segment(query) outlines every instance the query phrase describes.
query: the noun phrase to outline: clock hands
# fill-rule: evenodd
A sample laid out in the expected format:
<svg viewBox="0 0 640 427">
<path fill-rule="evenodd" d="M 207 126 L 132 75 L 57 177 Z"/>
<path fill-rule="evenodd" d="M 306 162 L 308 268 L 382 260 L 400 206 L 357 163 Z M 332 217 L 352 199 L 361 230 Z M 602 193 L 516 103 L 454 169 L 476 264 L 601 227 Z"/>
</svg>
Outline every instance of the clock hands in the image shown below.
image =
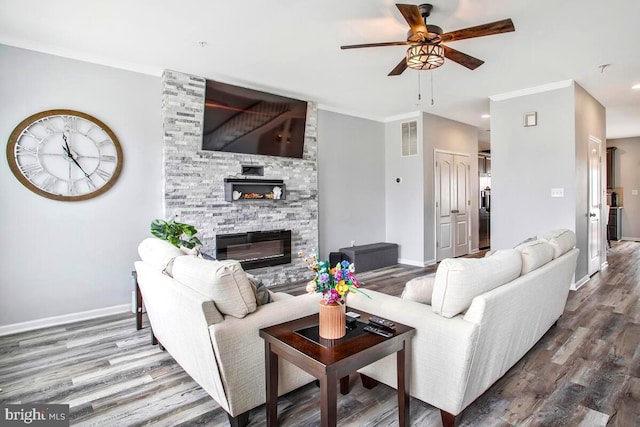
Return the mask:
<svg viewBox="0 0 640 427">
<path fill-rule="evenodd" d="M 81 170 L 87 179 L 93 184 L 93 182 L 89 174 L 87 174 L 80 164 L 79 164 L 75 158 L 74 158 L 68 143 L 66 135 L 63 133 L 62 137 L 65 143 L 62 147 L 67 157 L 75 163 L 77 167 Z"/>
</svg>

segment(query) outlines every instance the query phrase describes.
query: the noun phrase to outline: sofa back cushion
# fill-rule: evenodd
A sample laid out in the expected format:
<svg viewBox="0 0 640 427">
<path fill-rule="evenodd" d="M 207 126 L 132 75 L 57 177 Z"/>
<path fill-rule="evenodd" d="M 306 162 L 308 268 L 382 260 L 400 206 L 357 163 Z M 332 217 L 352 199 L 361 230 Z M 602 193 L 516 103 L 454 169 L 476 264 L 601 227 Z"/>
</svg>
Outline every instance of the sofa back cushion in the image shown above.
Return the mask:
<svg viewBox="0 0 640 427">
<path fill-rule="evenodd" d="M 400 298 L 430 305 L 432 300 L 432 296 L 435 282 L 435 273 L 433 273 L 428 275 L 414 278 L 410 280 L 406 283 Z"/>
<path fill-rule="evenodd" d="M 522 258 L 522 266 L 521 275 L 526 274 L 538 268 L 552 260 L 554 257 L 554 247 L 550 245 L 550 244 L 540 240 L 528 242 L 516 246 L 516 250 L 520 251 Z"/>
<path fill-rule="evenodd" d="M 147 263 L 153 267 L 170 276 L 172 276 L 172 265 L 175 259 L 176 258 L 185 255 L 182 251 L 168 242 L 154 237 L 143 239 L 138 248 L 138 252 L 141 260 Z"/>
<path fill-rule="evenodd" d="M 522 268 L 522 260 L 520 252 L 514 249 L 497 250 L 493 255 L 483 258 L 466 258 L 444 259 L 437 269 L 432 297 L 432 308 L 434 313 L 450 318 L 464 311 L 468 308 L 475 297 L 504 284 L 518 277 Z"/>
<path fill-rule="evenodd" d="M 553 259 L 557 258 L 567 252 L 575 246 L 576 242 L 576 237 L 574 232 L 568 229 L 559 229 L 550 231 L 538 236 L 539 240 L 545 241 L 551 245 L 554 249 L 554 254 Z"/>
<path fill-rule="evenodd" d="M 256 310 L 256 298 L 251 284 L 239 262 L 235 261 L 212 261 L 193 256 L 183 256 L 175 259 L 173 267 L 173 275 L 174 279 L 212 299 L 219 311 L 223 314 L 241 318 Z"/>
</svg>

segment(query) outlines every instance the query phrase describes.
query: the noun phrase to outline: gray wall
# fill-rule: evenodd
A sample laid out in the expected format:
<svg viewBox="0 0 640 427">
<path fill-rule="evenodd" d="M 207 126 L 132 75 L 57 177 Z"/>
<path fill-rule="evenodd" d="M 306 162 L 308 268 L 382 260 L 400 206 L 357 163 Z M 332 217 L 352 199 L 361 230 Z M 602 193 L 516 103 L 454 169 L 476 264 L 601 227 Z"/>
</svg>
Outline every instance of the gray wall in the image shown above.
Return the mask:
<svg viewBox="0 0 640 427">
<path fill-rule="evenodd" d="M 422 121 L 417 114 L 414 118 L 390 122 L 385 124 L 385 205 L 386 241 L 399 244 L 399 258 L 402 263 L 418 265 L 423 265 L 425 261 L 424 250 L 424 182 L 423 159 L 424 147 L 422 135 Z M 418 125 L 418 156 L 401 157 L 401 123 L 416 120 Z M 402 183 L 396 183 L 396 178 L 402 178 Z"/>
<path fill-rule="evenodd" d="M 478 131 L 476 127 L 431 114 L 423 113 L 424 141 L 425 150 L 424 155 L 424 192 L 425 237 L 424 241 L 425 247 L 425 261 L 432 262 L 436 259 L 435 235 L 436 225 L 435 213 L 434 150 L 468 155 L 470 164 L 470 178 L 469 187 L 471 204 L 469 211 L 471 252 L 479 248 L 479 204 L 478 164 L 477 160 L 478 146 Z"/>
<path fill-rule="evenodd" d="M 600 141 L 600 156 L 602 160 L 600 170 L 601 181 L 600 185 L 601 203 L 602 207 L 606 204 L 605 196 L 606 182 L 606 113 L 604 107 L 583 88 L 575 82 L 574 86 L 575 94 L 575 165 L 576 195 L 575 228 L 577 241 L 576 246 L 582 251 L 577 261 L 576 272 L 576 278 L 579 279 L 588 275 L 588 264 L 589 256 L 588 252 L 589 214 L 589 172 L 588 167 L 589 161 L 589 139 L 592 135 Z M 601 215 L 601 238 L 599 251 L 602 265 L 606 260 L 606 220 L 603 207 Z"/>
<path fill-rule="evenodd" d="M 478 249 L 478 198 L 477 157 L 478 137 L 476 128 L 453 120 L 421 112 L 415 118 L 392 121 L 386 124 L 386 225 L 387 241 L 400 244 L 400 258 L 403 263 L 418 265 L 425 265 L 435 263 L 435 217 L 434 194 L 434 151 L 437 150 L 469 155 L 471 166 L 471 217 L 471 250 Z M 401 123 L 417 119 L 418 125 L 418 156 L 401 157 Z M 401 183 L 396 182 L 397 177 L 403 178 Z"/>
<path fill-rule="evenodd" d="M 17 124 L 30 115 L 48 109 L 73 109 L 98 117 L 114 131 L 123 148 L 124 166 L 118 181 L 109 191 L 93 199 L 77 202 L 63 202 L 46 199 L 30 191 L 19 183 L 9 169 L 5 155 L 0 161 L 0 231 L 4 243 L 0 260 L 0 326 L 131 303 L 131 272 L 137 256 L 137 245 L 148 233 L 150 219 L 161 216 L 161 160 L 162 140 L 160 116 L 160 78 L 0 45 L 0 139 L 5 142 Z"/>
<path fill-rule="evenodd" d="M 329 253 L 350 245 L 353 240 L 358 245 L 385 241 L 385 181 L 384 170 L 385 166 L 384 123 L 363 119 L 323 110 L 318 110 L 318 162 L 321 166 L 318 171 L 319 203 L 319 255 L 327 260 Z"/>
<path fill-rule="evenodd" d="M 491 215 L 492 249 L 512 247 L 527 238 L 552 229 L 567 228 L 575 231 L 580 252 L 576 269 L 576 282 L 587 277 L 588 259 L 588 144 L 590 135 L 600 139 L 604 146 L 605 126 L 605 108 L 579 85 L 571 82 L 567 87 L 491 102 L 492 156 L 492 210 Z M 537 111 L 537 126 L 523 127 L 524 113 Z M 551 188 L 564 188 L 564 197 L 557 198 L 551 197 Z M 603 238 L 600 252 L 602 265 L 606 255 Z M 600 189 L 602 195 L 605 186 L 603 178 Z M 601 145 L 601 156 L 604 157 L 604 147 Z M 604 167 L 600 171 L 604 179 Z M 605 224 L 602 220 L 602 232 Z"/>
<path fill-rule="evenodd" d="M 623 189 L 622 194 L 623 205 L 622 214 L 622 233 L 623 239 L 640 241 L 640 137 L 616 139 L 607 140 L 607 147 L 618 147 L 615 152 L 616 160 L 615 182 L 617 187 Z M 632 194 L 635 189 L 636 195 Z"/>
<path fill-rule="evenodd" d="M 491 249 L 500 249 L 512 247 L 527 238 L 552 229 L 563 228 L 575 230 L 576 204 L 574 88 L 570 87 L 497 101 L 491 101 L 492 202 L 491 215 Z M 538 126 L 523 127 L 524 113 L 537 111 Z M 564 198 L 551 198 L 551 188 L 564 188 Z"/>
</svg>

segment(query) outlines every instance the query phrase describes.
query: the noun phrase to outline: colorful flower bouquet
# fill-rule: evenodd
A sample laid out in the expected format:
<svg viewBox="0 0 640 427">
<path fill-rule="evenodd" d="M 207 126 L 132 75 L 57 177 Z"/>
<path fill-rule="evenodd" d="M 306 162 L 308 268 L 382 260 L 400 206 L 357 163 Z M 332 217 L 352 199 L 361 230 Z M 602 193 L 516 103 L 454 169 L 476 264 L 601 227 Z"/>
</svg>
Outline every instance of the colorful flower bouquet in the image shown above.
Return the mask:
<svg viewBox="0 0 640 427">
<path fill-rule="evenodd" d="M 327 304 L 335 303 L 344 304 L 344 296 L 349 292 L 354 293 L 359 292 L 368 297 L 366 293 L 359 289 L 360 285 L 354 274 L 355 269 L 354 264 L 347 261 L 343 261 L 331 267 L 329 261 L 318 261 L 317 252 L 309 257 L 305 257 L 301 251 L 299 256 L 303 258 L 309 269 L 315 272 L 315 276 L 313 280 L 309 281 L 306 287 L 306 292 L 311 293 L 322 292 L 323 298 Z"/>
</svg>

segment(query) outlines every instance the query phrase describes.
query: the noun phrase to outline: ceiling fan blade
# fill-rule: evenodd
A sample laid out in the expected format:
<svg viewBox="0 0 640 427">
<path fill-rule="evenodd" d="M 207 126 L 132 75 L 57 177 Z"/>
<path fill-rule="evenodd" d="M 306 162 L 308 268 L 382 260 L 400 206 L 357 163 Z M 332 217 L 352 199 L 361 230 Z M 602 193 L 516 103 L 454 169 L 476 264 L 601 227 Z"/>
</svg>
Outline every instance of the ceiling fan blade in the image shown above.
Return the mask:
<svg viewBox="0 0 640 427">
<path fill-rule="evenodd" d="M 422 33 L 427 34 L 428 32 L 423 19 L 419 10 L 418 6 L 409 4 L 396 4 L 396 5 L 411 28 L 412 32 L 415 34 Z"/>
<path fill-rule="evenodd" d="M 405 41 L 400 41 L 396 42 L 390 42 L 372 43 L 366 44 L 348 45 L 342 46 L 339 48 L 344 49 L 365 48 L 372 47 L 393 46 L 400 45 L 405 45 L 412 44 L 412 43 Z"/>
<path fill-rule="evenodd" d="M 469 69 L 474 70 L 485 62 L 481 60 L 464 53 L 451 48 L 445 45 L 441 45 L 444 49 L 445 57 L 459 64 L 464 66 Z"/>
<path fill-rule="evenodd" d="M 465 39 L 486 36 L 515 31 L 515 28 L 511 19 L 506 19 L 504 20 L 459 30 L 445 33 L 440 36 L 442 42 L 450 42 Z"/>
<path fill-rule="evenodd" d="M 406 60 L 407 59 L 403 57 L 403 58 L 396 66 L 388 75 L 389 76 L 394 76 L 402 74 L 407 68 Z"/>
</svg>

